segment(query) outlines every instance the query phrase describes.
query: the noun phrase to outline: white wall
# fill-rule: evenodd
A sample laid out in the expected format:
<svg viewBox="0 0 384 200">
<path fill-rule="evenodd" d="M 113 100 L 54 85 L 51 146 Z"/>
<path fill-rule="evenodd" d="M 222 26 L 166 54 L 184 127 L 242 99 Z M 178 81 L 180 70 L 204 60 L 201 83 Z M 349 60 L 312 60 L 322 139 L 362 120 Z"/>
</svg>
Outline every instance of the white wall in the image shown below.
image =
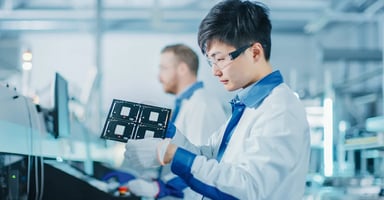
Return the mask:
<svg viewBox="0 0 384 200">
<path fill-rule="evenodd" d="M 103 38 L 102 49 L 103 85 L 101 89 L 103 93 L 103 110 L 107 111 L 113 98 L 144 102 L 153 102 L 157 104 L 172 107 L 174 97 L 164 94 L 157 77 L 158 69 L 159 52 L 165 45 L 173 43 L 184 43 L 192 47 L 200 57 L 200 69 L 199 74 L 200 80 L 205 81 L 206 87 L 214 92 L 225 104 L 233 97 L 234 93 L 228 93 L 212 74 L 197 45 L 195 34 L 160 34 L 138 33 L 106 33 Z M 24 44 L 32 49 L 34 66 L 31 75 L 30 87 L 44 95 L 50 92 L 43 89 L 52 81 L 54 72 L 58 71 L 69 80 L 71 86 L 76 88 L 74 95 L 84 86 L 88 71 L 95 66 L 95 43 L 93 35 L 85 33 L 64 33 L 60 34 L 54 33 L 32 34 L 24 35 L 22 40 Z M 311 74 L 314 64 L 316 50 L 314 44 L 308 36 L 291 34 L 293 35 L 272 35 L 272 51 L 271 62 L 275 69 L 280 69 L 285 77 L 286 82 L 296 89 L 300 89 L 302 83 L 307 84 L 310 76 L 302 76 Z"/>
<path fill-rule="evenodd" d="M 21 40 L 24 49 L 28 48 L 32 51 L 33 59 L 32 58 L 33 68 L 30 72 L 30 80 L 27 84 L 29 91 L 27 95 L 34 94 L 40 95 L 43 105 L 48 104 L 47 106 L 51 105 L 51 100 L 52 92 L 50 86 L 53 81 L 55 72 L 58 72 L 64 76 L 68 81 L 72 91 L 72 87 L 79 88 L 79 90 L 84 82 L 86 75 L 91 68 L 94 67 L 94 52 L 95 47 L 92 35 L 88 34 L 29 34 L 23 36 Z M 22 83 L 23 79 L 26 75 L 26 72 L 22 72 L 25 74 L 19 74 L 12 78 L 19 81 L 14 83 L 19 87 L 24 87 Z M 19 91 L 23 91 L 23 88 L 19 88 Z"/>
<path fill-rule="evenodd" d="M 113 98 L 158 104 L 167 107 L 173 108 L 173 97 L 163 93 L 162 88 L 157 78 L 159 54 L 161 49 L 166 45 L 173 43 L 184 43 L 192 47 L 200 56 L 200 69 L 199 74 L 200 80 L 205 81 L 206 86 L 226 104 L 234 95 L 225 91 L 221 85 L 212 74 L 204 58 L 201 54 L 196 41 L 196 34 L 170 34 L 148 33 L 105 33 L 103 37 L 101 56 L 103 70 L 102 91 L 103 112 L 107 112 Z M 71 85 L 73 95 L 78 95 L 79 90 L 84 86 L 88 71 L 95 66 L 95 42 L 94 35 L 87 33 L 38 33 L 34 34 L 25 34 L 22 38 L 22 44 L 32 49 L 34 67 L 31 73 L 31 80 L 29 86 L 35 90 L 39 91 L 42 96 L 47 95 L 46 87 L 53 78 L 54 71 L 58 71 L 68 79 Z M 350 46 L 351 41 L 357 41 L 353 35 L 344 36 L 336 30 L 337 34 L 330 33 L 329 37 L 325 34 L 321 37 L 299 34 L 272 34 L 272 49 L 271 62 L 274 68 L 281 70 L 286 82 L 296 90 L 313 86 L 312 90 L 320 91 L 323 86 L 323 75 L 324 67 L 319 59 L 319 46 L 336 47 Z"/>
<path fill-rule="evenodd" d="M 171 103 L 172 98 L 167 95 L 163 94 L 157 77 L 159 53 L 164 45 L 181 42 L 191 46 L 200 56 L 200 70 L 199 75 L 200 79 L 205 81 L 208 88 L 217 90 L 217 95 L 227 101 L 233 94 L 228 94 L 213 76 L 208 66 L 197 45 L 195 34 L 164 34 L 130 33 L 108 33 L 104 35 L 102 46 L 102 61 L 104 77 L 103 82 L 104 102 L 110 102 L 112 98 L 123 98 L 141 101 L 153 99 L 154 96 L 166 105 Z M 33 52 L 33 61 L 34 67 L 32 73 L 31 87 L 37 89 L 45 87 L 52 78 L 55 71 L 62 73 L 73 85 L 81 86 L 90 68 L 95 66 L 95 44 L 93 35 L 84 33 L 69 33 L 60 34 L 52 33 L 50 34 L 32 34 L 24 35 L 22 40 L 25 46 L 29 46 Z M 290 83 L 290 71 L 295 70 L 299 73 L 297 82 L 301 82 L 300 74 L 303 72 L 310 73 L 316 53 L 315 47 L 310 37 L 302 35 L 273 35 L 272 40 L 272 51 L 271 62 L 275 69 L 281 69 L 287 82 Z"/>
<path fill-rule="evenodd" d="M 173 43 L 184 43 L 192 47 L 200 57 L 199 79 L 205 82 L 206 87 L 221 100 L 225 105 L 232 97 L 234 93 L 228 93 L 212 74 L 196 43 L 196 36 L 193 34 L 175 35 L 164 34 L 116 33 L 104 34 L 102 45 L 102 56 L 101 60 L 103 69 L 102 92 L 103 111 L 107 112 L 111 103 L 113 98 L 142 102 L 152 103 L 172 108 L 173 106 L 173 97 L 164 93 L 158 79 L 158 64 L 160 51 L 166 45 Z M 51 96 L 50 86 L 56 71 L 62 74 L 69 82 L 71 89 L 71 95 L 78 97 L 81 90 L 85 86 L 89 71 L 95 67 L 95 43 L 93 35 L 84 33 L 72 34 L 64 33 L 60 34 L 54 33 L 44 34 L 25 34 L 22 39 L 23 46 L 30 48 L 33 54 L 33 68 L 31 72 L 31 78 L 29 83 L 30 93 L 36 93 L 42 97 L 42 104 L 50 104 Z M 18 75 L 11 78 L 15 81 L 14 85 L 21 87 L 22 75 Z"/>
</svg>

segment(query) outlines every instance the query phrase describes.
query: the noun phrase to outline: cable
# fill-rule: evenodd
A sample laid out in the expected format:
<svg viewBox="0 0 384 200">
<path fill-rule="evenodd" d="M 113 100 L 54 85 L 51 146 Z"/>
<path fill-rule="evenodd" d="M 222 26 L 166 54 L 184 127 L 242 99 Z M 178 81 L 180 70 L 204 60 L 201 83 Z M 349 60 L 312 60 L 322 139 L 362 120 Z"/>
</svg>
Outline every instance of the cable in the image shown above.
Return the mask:
<svg viewBox="0 0 384 200">
<path fill-rule="evenodd" d="M 40 200 L 43 198 L 44 188 L 44 157 L 42 156 L 40 156 L 40 174 L 40 189 L 39 194 L 40 194 L 38 198 Z M 37 130 L 40 132 L 44 131 L 42 130 L 40 125 L 39 120 L 37 120 Z M 35 118 L 37 119 L 39 119 L 39 114 L 38 116 L 37 112 L 32 112 L 35 114 Z M 42 151 L 42 144 L 39 145 L 40 151 L 41 153 Z"/>
<path fill-rule="evenodd" d="M 24 96 L 24 102 L 27 109 L 28 115 L 29 127 L 30 127 L 29 131 L 30 141 L 30 153 L 28 156 L 28 169 L 27 188 L 27 196 L 29 196 L 30 184 L 29 186 L 30 179 L 29 181 L 30 177 L 31 166 L 30 162 L 31 160 L 30 158 L 33 151 L 33 133 L 32 128 L 33 130 L 32 122 L 31 109 L 30 111 L 29 105 L 26 98 Z M 38 194 L 39 196 L 38 183 L 37 165 L 36 156 L 34 160 L 35 162 L 35 185 L 36 183 L 35 192 L 35 198 L 37 199 Z"/>
<path fill-rule="evenodd" d="M 39 158 L 40 164 L 40 189 L 38 193 L 39 194 L 37 198 L 37 199 L 41 200 L 43 198 L 44 188 L 44 157 L 42 156 L 40 156 L 36 158 Z M 37 120 L 37 129 L 40 133 L 41 132 L 43 131 L 40 125 L 39 120 Z M 37 112 L 33 112 L 35 116 L 35 119 L 39 119 L 39 114 L 38 116 Z M 42 152 L 42 144 L 40 144 L 39 147 L 40 152 Z M 42 141 L 40 137 L 40 142 Z M 37 161 L 36 162 L 37 164 Z"/>
<path fill-rule="evenodd" d="M 31 173 L 30 175 L 31 171 L 31 154 L 28 154 L 28 159 L 27 163 L 28 161 L 27 174 L 27 196 L 29 199 L 30 187 L 30 179 Z M 31 135 L 30 133 L 28 136 L 29 141 L 28 139 L 27 142 L 27 146 L 30 147 L 31 152 L 33 147 Z M 31 121 L 29 117 L 29 122 L 31 127 L 32 122 Z M 25 99 L 24 99 L 26 106 L 27 104 L 27 103 Z"/>
<path fill-rule="evenodd" d="M 43 198 L 44 188 L 44 160 L 42 156 L 41 159 L 41 188 L 40 195 L 39 199 L 41 200 Z"/>
</svg>

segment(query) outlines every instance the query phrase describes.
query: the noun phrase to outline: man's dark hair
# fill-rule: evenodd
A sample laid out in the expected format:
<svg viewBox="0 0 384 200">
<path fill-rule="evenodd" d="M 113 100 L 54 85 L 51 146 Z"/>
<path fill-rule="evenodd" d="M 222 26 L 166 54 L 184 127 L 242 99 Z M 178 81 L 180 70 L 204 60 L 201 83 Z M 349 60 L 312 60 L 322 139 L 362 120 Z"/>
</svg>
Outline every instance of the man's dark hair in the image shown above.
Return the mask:
<svg viewBox="0 0 384 200">
<path fill-rule="evenodd" d="M 199 65 L 199 62 L 197 54 L 189 47 L 183 44 L 174 44 L 166 46 L 161 50 L 161 53 L 169 52 L 173 52 L 176 57 L 178 60 L 178 62 L 182 62 L 186 63 L 190 71 L 196 76 L 197 76 L 198 69 Z"/>
<path fill-rule="evenodd" d="M 255 2 L 236 0 L 227 0 L 219 3 L 214 6 L 200 24 L 198 34 L 198 43 L 203 53 L 206 54 L 206 49 L 213 40 L 216 40 L 235 47 L 238 48 L 242 46 L 256 42 L 259 42 L 263 47 L 266 60 L 269 60 L 271 49 L 271 32 L 272 26 L 268 14 L 268 8 L 263 4 L 259 2 Z"/>
</svg>

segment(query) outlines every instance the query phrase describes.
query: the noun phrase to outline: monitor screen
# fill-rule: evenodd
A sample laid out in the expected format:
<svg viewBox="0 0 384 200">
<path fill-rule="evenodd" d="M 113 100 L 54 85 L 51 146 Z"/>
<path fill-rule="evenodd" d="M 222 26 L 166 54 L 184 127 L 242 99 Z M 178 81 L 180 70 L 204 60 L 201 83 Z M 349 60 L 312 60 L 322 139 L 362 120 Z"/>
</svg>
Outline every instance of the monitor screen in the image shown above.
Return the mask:
<svg viewBox="0 0 384 200">
<path fill-rule="evenodd" d="M 55 76 L 54 89 L 54 95 L 53 118 L 53 134 L 55 138 L 60 137 L 65 137 L 69 135 L 70 133 L 70 115 L 68 101 L 69 103 L 68 87 L 68 83 L 66 79 L 58 73 L 56 72 Z"/>
</svg>

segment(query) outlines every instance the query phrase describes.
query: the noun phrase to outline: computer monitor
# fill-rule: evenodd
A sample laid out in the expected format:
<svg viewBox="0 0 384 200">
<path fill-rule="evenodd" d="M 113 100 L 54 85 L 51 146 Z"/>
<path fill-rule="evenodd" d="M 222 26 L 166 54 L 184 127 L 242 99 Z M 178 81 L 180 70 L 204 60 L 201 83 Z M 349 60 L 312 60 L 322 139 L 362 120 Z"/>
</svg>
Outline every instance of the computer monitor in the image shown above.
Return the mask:
<svg viewBox="0 0 384 200">
<path fill-rule="evenodd" d="M 70 119 L 69 104 L 68 83 L 66 79 L 58 73 L 56 71 L 55 75 L 54 90 L 54 103 L 52 112 L 53 118 L 53 134 L 55 138 L 60 137 L 64 137 L 69 136 L 70 132 Z"/>
</svg>

